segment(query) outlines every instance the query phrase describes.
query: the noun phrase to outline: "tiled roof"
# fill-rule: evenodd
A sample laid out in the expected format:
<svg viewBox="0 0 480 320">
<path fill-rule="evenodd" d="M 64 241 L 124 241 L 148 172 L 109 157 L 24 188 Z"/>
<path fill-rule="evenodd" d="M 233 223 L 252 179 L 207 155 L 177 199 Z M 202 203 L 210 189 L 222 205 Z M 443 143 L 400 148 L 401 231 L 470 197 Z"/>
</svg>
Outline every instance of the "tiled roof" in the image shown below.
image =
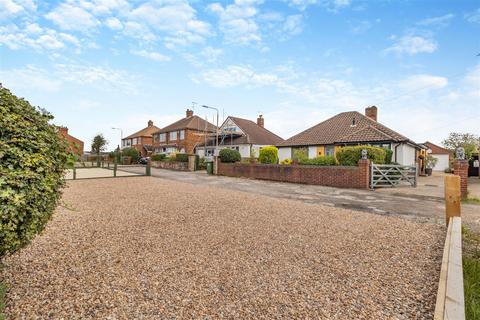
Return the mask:
<svg viewBox="0 0 480 320">
<path fill-rule="evenodd" d="M 153 125 L 152 126 L 148 126 L 145 128 L 126 137 L 123 139 L 128 139 L 138 137 L 151 137 L 153 133 L 161 129 Z"/>
<path fill-rule="evenodd" d="M 432 151 L 431 154 L 446 154 L 450 155 L 452 152 L 447 149 L 444 148 L 432 143 L 427 141 L 427 142 L 424 143 L 425 146 Z"/>
<path fill-rule="evenodd" d="M 206 127 L 208 132 L 215 132 L 215 125 L 212 124 L 203 119 L 198 116 L 194 115 L 189 117 L 183 118 L 167 126 L 160 130 L 157 130 L 156 133 L 162 133 L 179 130 L 188 129 L 192 129 L 202 131 L 204 131 Z"/>
<path fill-rule="evenodd" d="M 343 143 L 379 141 L 412 142 L 408 138 L 396 132 L 356 111 L 340 113 L 331 118 L 316 125 L 278 144 L 278 146 L 295 146 L 318 145 L 326 145 L 338 143 Z"/>
</svg>

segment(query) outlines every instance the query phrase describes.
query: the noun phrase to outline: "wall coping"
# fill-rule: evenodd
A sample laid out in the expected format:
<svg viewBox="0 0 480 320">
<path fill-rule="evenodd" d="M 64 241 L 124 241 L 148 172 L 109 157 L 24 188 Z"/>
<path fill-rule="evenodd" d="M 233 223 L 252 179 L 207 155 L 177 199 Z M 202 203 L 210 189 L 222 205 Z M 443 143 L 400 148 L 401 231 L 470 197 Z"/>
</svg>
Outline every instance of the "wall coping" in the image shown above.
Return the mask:
<svg viewBox="0 0 480 320">
<path fill-rule="evenodd" d="M 296 165 L 290 164 L 292 165 L 282 164 L 273 164 L 251 163 L 245 163 L 237 162 L 233 163 L 225 162 L 218 162 L 224 165 L 235 165 L 250 166 L 254 166 L 275 167 L 287 167 L 308 168 L 319 168 L 340 169 L 356 169 L 359 167 L 357 166 L 343 166 L 337 165 L 333 166 L 327 165 L 323 166 L 319 165 Z"/>
</svg>

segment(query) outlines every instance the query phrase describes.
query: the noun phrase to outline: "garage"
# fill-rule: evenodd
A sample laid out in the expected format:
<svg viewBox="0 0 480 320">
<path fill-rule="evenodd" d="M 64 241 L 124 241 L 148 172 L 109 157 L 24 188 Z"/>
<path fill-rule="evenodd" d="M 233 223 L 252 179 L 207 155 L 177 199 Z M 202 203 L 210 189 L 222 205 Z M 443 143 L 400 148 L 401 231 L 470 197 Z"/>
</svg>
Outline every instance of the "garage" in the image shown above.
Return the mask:
<svg viewBox="0 0 480 320">
<path fill-rule="evenodd" d="M 427 142 L 423 144 L 428 148 L 427 153 L 435 158 L 439 159 L 438 160 L 434 168 L 433 167 L 433 171 L 444 171 L 444 170 L 449 168 L 450 166 L 450 160 L 452 155 L 450 151 L 449 150 L 437 145 L 430 142 Z"/>
</svg>

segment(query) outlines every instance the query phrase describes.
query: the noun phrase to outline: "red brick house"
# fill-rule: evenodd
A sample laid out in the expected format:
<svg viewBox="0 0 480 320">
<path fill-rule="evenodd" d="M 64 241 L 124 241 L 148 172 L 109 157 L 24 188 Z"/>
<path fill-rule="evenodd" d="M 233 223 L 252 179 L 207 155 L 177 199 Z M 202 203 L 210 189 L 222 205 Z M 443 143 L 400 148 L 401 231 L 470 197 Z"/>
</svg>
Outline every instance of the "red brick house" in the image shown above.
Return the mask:
<svg viewBox="0 0 480 320">
<path fill-rule="evenodd" d="M 62 126 L 58 127 L 58 133 L 60 137 L 66 139 L 69 145 L 69 151 L 79 156 L 82 156 L 84 152 L 84 142 L 79 139 L 74 137 L 69 134 L 68 133 L 68 128 L 66 127 L 60 127 Z"/>
<path fill-rule="evenodd" d="M 193 114 L 193 110 L 186 109 L 186 117 L 179 120 L 157 131 L 153 135 L 153 149 L 154 153 L 171 154 L 169 153 L 177 152 L 193 154 L 196 146 L 205 141 L 205 138 L 216 131 L 216 126 Z"/>
<path fill-rule="evenodd" d="M 143 157 L 149 156 L 152 152 L 152 145 L 153 141 L 152 134 L 161 129 L 153 125 L 153 121 L 149 119 L 147 126 L 141 130 L 130 135 L 122 139 L 122 149 L 130 147 L 136 149 L 141 155 Z"/>
</svg>

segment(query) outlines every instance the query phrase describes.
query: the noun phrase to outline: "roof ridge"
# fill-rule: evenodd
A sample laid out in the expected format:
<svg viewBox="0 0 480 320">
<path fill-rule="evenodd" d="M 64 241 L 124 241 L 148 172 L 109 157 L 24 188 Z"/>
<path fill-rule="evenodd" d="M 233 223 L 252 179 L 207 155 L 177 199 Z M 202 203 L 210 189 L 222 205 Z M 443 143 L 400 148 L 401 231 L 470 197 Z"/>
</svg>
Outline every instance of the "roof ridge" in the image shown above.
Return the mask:
<svg viewBox="0 0 480 320">
<path fill-rule="evenodd" d="M 393 137 L 389 135 L 375 127 L 370 124 L 360 129 L 359 130 L 346 135 L 341 137 L 342 138 L 338 139 L 340 141 L 349 137 L 354 136 L 368 129 L 372 129 L 378 132 L 384 136 L 388 138 L 393 139 Z"/>
</svg>

